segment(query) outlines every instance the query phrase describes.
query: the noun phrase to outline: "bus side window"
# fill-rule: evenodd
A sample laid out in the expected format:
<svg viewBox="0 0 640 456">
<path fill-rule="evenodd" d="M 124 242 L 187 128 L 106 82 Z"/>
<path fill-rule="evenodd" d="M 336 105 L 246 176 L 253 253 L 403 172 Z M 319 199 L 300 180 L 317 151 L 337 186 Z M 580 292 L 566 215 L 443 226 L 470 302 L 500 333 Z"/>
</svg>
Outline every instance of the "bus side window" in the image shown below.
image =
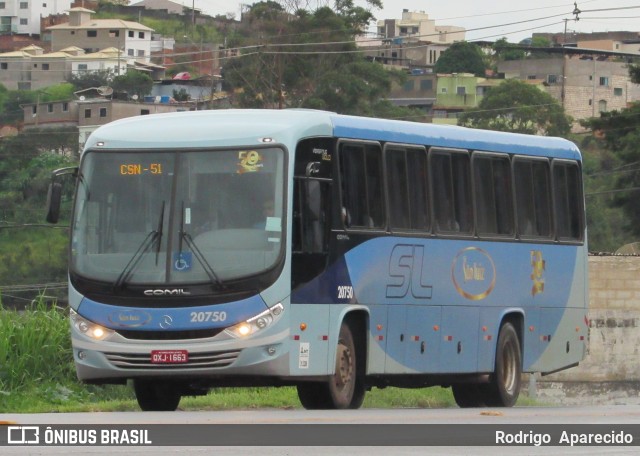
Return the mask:
<svg viewBox="0 0 640 456">
<path fill-rule="evenodd" d="M 473 208 L 471 194 L 470 166 L 468 153 L 455 151 L 432 150 L 430 154 L 430 162 L 434 214 L 437 232 L 471 234 L 473 230 Z"/>
<path fill-rule="evenodd" d="M 385 224 L 385 216 L 383 190 L 382 163 L 382 155 L 379 145 L 375 144 L 344 143 L 340 149 L 340 161 L 341 193 L 345 226 L 357 228 L 383 228 Z"/>
<path fill-rule="evenodd" d="M 427 184 L 427 176 L 426 151 L 422 148 L 407 147 L 396 145 L 388 145 L 385 149 L 385 158 L 388 182 L 387 186 L 389 213 L 389 224 L 392 229 L 405 230 L 414 230 L 427 231 L 429 227 Z"/>
<path fill-rule="evenodd" d="M 550 173 L 548 161 L 530 158 L 516 157 L 514 161 L 514 177 L 518 227 L 518 231 L 521 236 L 548 238 L 552 235 L 552 223 Z"/>
<path fill-rule="evenodd" d="M 477 230 L 480 235 L 514 235 L 514 223 L 511 181 L 510 162 L 507 156 L 479 153 L 473 153 L 474 184 L 476 200 Z"/>
</svg>

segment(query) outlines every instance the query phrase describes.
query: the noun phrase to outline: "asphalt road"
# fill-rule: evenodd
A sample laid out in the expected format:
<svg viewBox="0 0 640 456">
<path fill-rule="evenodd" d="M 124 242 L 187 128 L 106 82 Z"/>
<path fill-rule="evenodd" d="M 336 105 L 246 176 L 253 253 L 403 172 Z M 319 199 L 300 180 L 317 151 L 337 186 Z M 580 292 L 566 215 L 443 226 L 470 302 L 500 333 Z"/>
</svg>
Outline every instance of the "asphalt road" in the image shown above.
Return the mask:
<svg viewBox="0 0 640 456">
<path fill-rule="evenodd" d="M 14 431 L 21 426 L 37 426 L 42 437 L 48 425 L 54 430 L 89 429 L 99 433 L 106 430 L 149 429 L 152 445 L 106 446 L 57 446 L 11 445 L 0 448 L 0 454 L 4 455 L 137 454 L 168 455 L 188 452 L 190 456 L 210 454 L 235 456 L 247 454 L 274 455 L 386 455 L 499 455 L 503 454 L 528 455 L 568 454 L 575 455 L 627 455 L 640 454 L 640 405 L 618 405 L 585 407 L 524 407 L 505 409 L 369 409 L 338 411 L 273 410 L 85 413 L 53 414 L 0 414 L 0 420 L 9 422 Z M 603 445 L 571 446 L 556 441 L 563 431 L 570 438 L 584 438 L 591 433 L 634 440 L 628 446 Z M 502 432 L 503 439 L 531 439 L 525 446 L 496 445 L 497 432 Z M 550 434 L 552 446 L 535 446 L 534 439 L 542 440 Z M 9 441 L 4 431 L 0 429 L 0 443 Z M 232 446 L 224 443 L 235 442 Z"/>
</svg>

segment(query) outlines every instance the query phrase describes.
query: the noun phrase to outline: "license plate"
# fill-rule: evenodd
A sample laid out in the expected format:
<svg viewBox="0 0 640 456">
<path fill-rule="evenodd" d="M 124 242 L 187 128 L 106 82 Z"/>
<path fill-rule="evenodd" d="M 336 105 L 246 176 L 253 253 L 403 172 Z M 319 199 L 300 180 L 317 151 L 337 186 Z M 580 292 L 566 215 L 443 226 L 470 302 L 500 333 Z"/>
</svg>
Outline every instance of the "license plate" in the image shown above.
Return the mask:
<svg viewBox="0 0 640 456">
<path fill-rule="evenodd" d="M 151 353 L 151 363 L 156 364 L 179 364 L 188 362 L 188 350 L 152 350 Z"/>
</svg>

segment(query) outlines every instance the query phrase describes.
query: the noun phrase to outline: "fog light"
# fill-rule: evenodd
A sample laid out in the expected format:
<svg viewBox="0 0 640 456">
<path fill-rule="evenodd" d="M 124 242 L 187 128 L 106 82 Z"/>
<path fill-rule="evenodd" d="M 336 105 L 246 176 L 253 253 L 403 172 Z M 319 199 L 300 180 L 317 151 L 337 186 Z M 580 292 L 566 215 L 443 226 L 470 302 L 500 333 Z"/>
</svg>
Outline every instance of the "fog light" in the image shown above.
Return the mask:
<svg viewBox="0 0 640 456">
<path fill-rule="evenodd" d="M 272 346 L 271 346 L 267 348 L 267 353 L 272 356 L 276 353 L 276 348 Z"/>
<path fill-rule="evenodd" d="M 86 355 L 84 351 L 78 351 L 78 354 L 77 355 L 80 360 L 84 360 L 86 357 Z"/>
</svg>

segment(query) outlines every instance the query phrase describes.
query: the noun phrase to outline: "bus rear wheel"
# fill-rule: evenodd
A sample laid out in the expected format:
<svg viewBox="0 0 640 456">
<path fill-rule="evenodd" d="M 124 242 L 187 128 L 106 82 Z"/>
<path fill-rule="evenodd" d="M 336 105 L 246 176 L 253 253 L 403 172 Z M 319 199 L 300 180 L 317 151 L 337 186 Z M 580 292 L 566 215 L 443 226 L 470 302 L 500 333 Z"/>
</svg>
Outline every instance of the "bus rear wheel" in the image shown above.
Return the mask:
<svg viewBox="0 0 640 456">
<path fill-rule="evenodd" d="M 502 325 L 499 334 L 496 350 L 495 371 L 491 376 L 488 384 L 482 385 L 484 401 L 487 406 L 504 407 L 510 407 L 515 405 L 519 395 L 521 383 L 522 365 L 522 358 L 520 344 L 517 332 L 511 323 L 507 322 Z"/>
<path fill-rule="evenodd" d="M 170 382 L 153 381 L 147 380 L 137 379 L 133 381 L 135 395 L 140 408 L 144 411 L 175 411 L 177 408 L 181 399 L 181 394 L 178 387 Z"/>
<path fill-rule="evenodd" d="M 452 390 L 455 401 L 458 406 L 462 408 L 482 407 L 485 405 L 484 398 L 483 385 L 471 383 L 452 384 Z"/>
<path fill-rule="evenodd" d="M 365 390 L 363 375 L 363 367 L 359 359 L 351 328 L 347 323 L 343 323 L 340 330 L 336 353 L 336 363 L 334 375 L 326 382 L 314 382 L 298 384 L 297 389 L 299 398 L 304 408 L 309 409 L 358 409 L 364 400 Z"/>
</svg>

